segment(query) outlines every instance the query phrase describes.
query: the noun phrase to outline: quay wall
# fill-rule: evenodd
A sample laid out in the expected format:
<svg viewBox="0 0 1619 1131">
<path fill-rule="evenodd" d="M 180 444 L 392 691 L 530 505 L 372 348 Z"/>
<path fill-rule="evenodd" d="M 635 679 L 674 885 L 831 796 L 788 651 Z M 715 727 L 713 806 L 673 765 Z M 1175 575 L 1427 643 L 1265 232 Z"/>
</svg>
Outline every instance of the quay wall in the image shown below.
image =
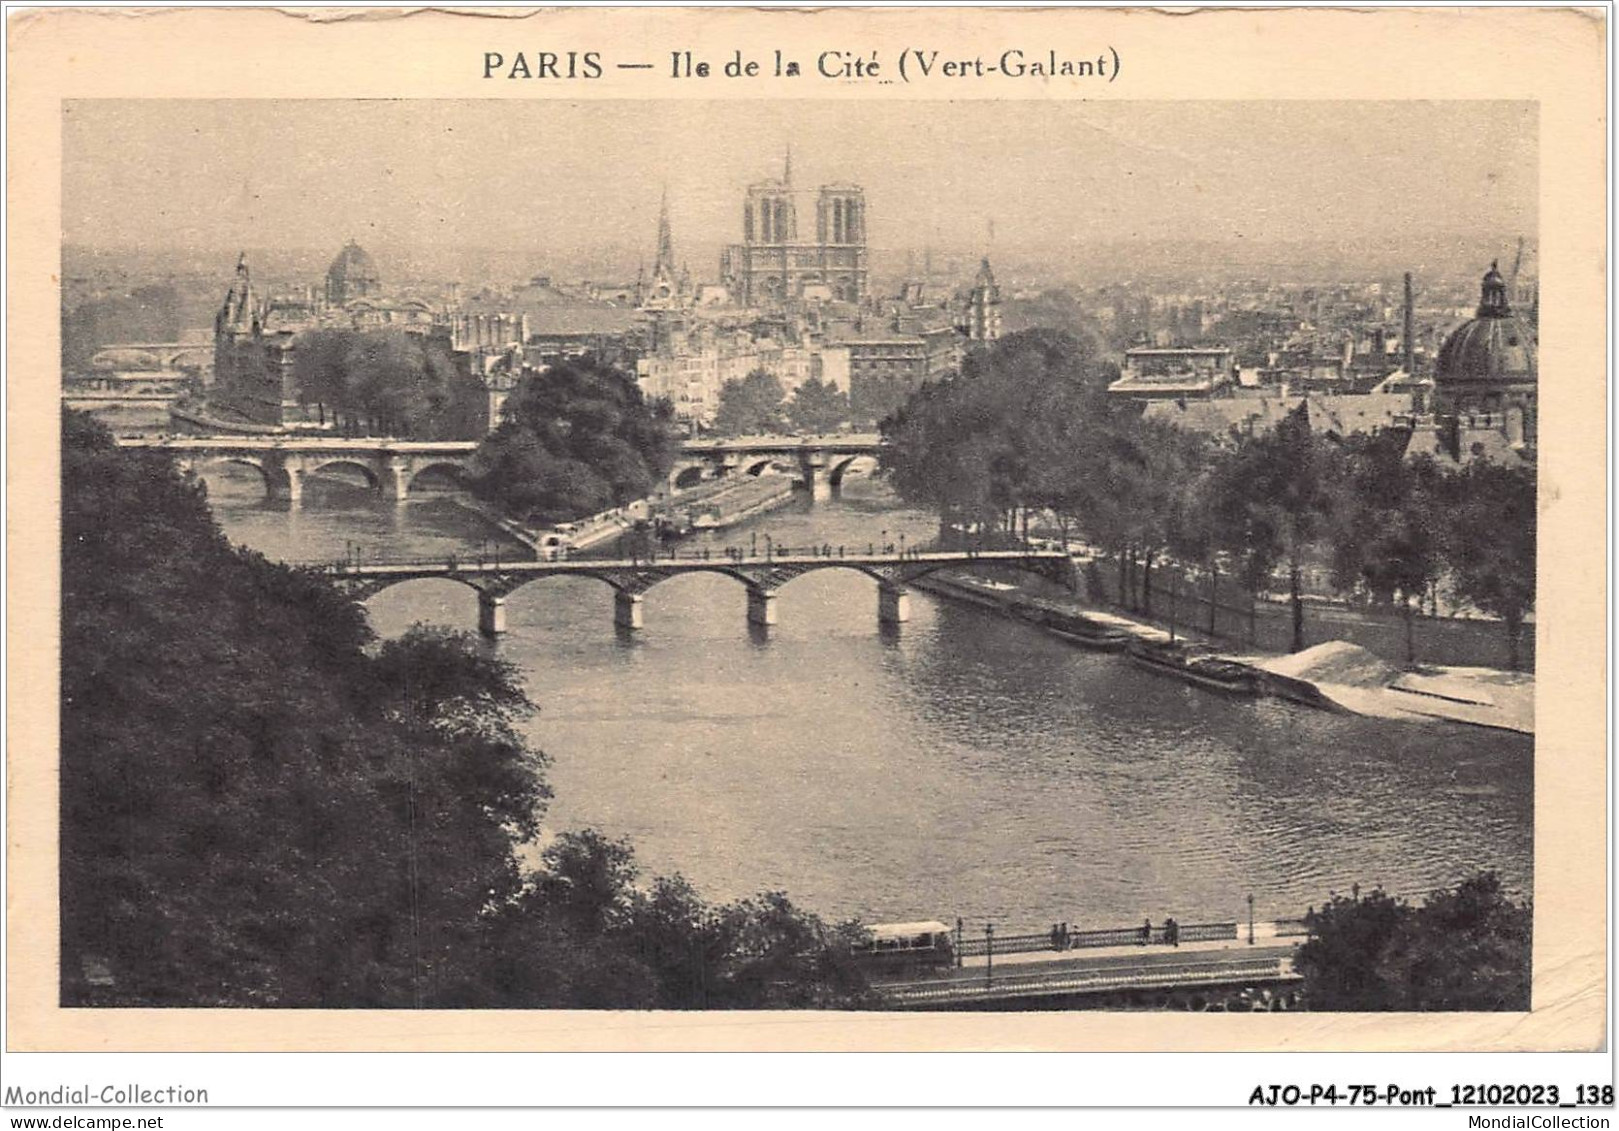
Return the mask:
<svg viewBox="0 0 1619 1131">
<path fill-rule="evenodd" d="M 1292 611 L 1285 596 L 1255 602 L 1251 620 L 1249 599 L 1234 578 L 1221 578 L 1212 638 L 1208 632 L 1210 611 L 1208 584 L 1202 580 L 1179 586 L 1178 599 L 1170 578 L 1159 568 L 1153 570 L 1150 616 L 1139 607 L 1119 603 L 1118 562 L 1098 559 L 1080 570 L 1082 595 L 1087 602 L 1162 626 L 1168 626 L 1172 603 L 1177 606 L 1176 622 L 1182 631 L 1188 631 L 1229 649 L 1288 653 L 1292 644 Z M 1481 618 L 1414 616 L 1413 621 L 1417 662 L 1444 666 L 1508 668 L 1506 628 L 1498 621 Z M 1358 608 L 1306 597 L 1304 615 L 1305 646 L 1337 639 L 1357 645 L 1398 667 L 1406 663 L 1405 619 L 1397 612 Z M 1521 669 L 1533 671 L 1535 656 L 1533 624 L 1524 626 L 1519 643 Z"/>
</svg>

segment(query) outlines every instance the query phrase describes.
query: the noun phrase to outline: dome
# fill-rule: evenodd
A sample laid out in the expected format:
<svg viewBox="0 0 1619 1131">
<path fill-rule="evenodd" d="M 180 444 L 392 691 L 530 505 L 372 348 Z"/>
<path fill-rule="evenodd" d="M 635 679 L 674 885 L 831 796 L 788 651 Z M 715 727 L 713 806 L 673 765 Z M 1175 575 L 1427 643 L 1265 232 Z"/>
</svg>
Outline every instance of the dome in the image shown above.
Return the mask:
<svg viewBox="0 0 1619 1131">
<path fill-rule="evenodd" d="M 1507 286 L 1494 263 L 1482 281 L 1480 302 L 1475 318 L 1454 331 L 1439 350 L 1436 368 L 1436 382 L 1439 387 L 1478 384 L 1518 384 L 1535 382 L 1537 375 L 1535 334 L 1529 323 L 1512 312 L 1507 299 Z"/>
<path fill-rule="evenodd" d="M 351 239 L 338 254 L 328 269 L 328 279 L 334 283 L 377 282 L 380 276 L 371 255 Z"/>
</svg>

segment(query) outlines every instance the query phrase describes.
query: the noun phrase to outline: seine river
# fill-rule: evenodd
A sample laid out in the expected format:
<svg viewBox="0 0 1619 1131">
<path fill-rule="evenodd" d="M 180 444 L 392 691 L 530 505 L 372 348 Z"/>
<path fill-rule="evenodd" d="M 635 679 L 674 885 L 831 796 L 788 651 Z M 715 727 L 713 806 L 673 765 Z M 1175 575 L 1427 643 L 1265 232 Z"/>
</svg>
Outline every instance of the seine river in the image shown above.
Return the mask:
<svg viewBox="0 0 1619 1131">
<path fill-rule="evenodd" d="M 823 916 L 883 921 L 932 918 L 1038 929 L 1059 919 L 1094 927 L 1176 916 L 1182 923 L 1244 917 L 1250 892 L 1259 918 L 1295 914 L 1354 883 L 1417 894 L 1486 867 L 1523 892 L 1531 887 L 1533 742 L 1525 736 L 1444 724 L 1400 723 L 1336 716 L 1273 700 L 1235 701 L 1139 671 L 1120 657 L 1087 653 L 1021 624 L 918 593 L 902 630 L 879 632 L 874 582 L 849 570 L 802 576 L 780 591 L 778 624 L 765 638 L 746 624 L 743 586 L 719 575 L 680 576 L 649 591 L 641 634 L 614 631 L 610 589 L 585 578 L 536 581 L 508 599 L 508 634 L 493 646 L 518 665 L 539 711 L 531 735 L 552 759 L 549 828 L 593 827 L 632 839 L 645 873 L 680 872 L 715 901 L 778 889 Z M 286 560 L 336 560 L 351 552 L 394 558 L 475 554 L 495 532 L 448 496 L 428 496 L 394 507 L 342 483 L 310 479 L 301 510 L 265 502 L 256 476 L 212 483 L 213 508 L 232 539 Z M 744 545 L 754 535 L 793 545 L 927 538 L 935 527 L 929 516 L 896 508 L 871 482 L 851 482 L 841 500 L 777 511 L 709 540 Z M 475 595 L 452 581 L 417 581 L 383 592 L 368 603 L 376 630 L 392 636 L 419 622 L 474 629 Z"/>
</svg>

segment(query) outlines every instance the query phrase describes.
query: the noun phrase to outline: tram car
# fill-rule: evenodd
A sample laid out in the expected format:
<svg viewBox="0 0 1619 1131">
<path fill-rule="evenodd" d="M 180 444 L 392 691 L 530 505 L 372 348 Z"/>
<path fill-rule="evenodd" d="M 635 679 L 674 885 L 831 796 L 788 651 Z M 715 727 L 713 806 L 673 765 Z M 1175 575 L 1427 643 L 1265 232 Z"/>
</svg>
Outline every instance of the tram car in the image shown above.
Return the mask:
<svg viewBox="0 0 1619 1131">
<path fill-rule="evenodd" d="M 951 968 L 955 963 L 955 947 L 952 929 L 937 920 L 920 922 L 875 924 L 867 927 L 867 935 L 853 947 L 855 956 L 874 971 L 907 971 Z"/>
</svg>

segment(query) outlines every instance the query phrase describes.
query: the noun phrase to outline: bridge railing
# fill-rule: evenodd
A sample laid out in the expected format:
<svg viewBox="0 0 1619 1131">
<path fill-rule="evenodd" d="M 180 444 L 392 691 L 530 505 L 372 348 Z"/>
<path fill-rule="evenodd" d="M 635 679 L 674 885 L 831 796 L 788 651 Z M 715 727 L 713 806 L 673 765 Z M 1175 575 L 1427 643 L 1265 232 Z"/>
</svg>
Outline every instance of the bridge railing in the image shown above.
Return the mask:
<svg viewBox="0 0 1619 1131">
<path fill-rule="evenodd" d="M 1051 931 L 994 937 L 992 941 L 983 937 L 965 937 L 959 942 L 958 953 L 963 957 L 984 956 L 992 950 L 995 955 L 1133 945 L 1169 945 L 1167 929 L 1160 925 L 1152 928 L 1149 936 L 1144 937 L 1144 927 L 1096 929 L 1055 934 Z M 1229 922 L 1178 925 L 1178 942 L 1225 941 L 1238 939 L 1238 923 Z"/>
<path fill-rule="evenodd" d="M 655 565 L 659 563 L 767 563 L 784 559 L 856 559 L 889 558 L 901 561 L 920 561 L 935 553 L 956 554 L 965 562 L 979 555 L 978 551 L 942 551 L 930 547 L 887 543 L 791 546 L 772 543 L 762 546 L 727 546 L 599 556 L 558 548 L 555 557 L 542 559 L 548 561 L 632 563 L 639 565 Z M 431 559 L 370 557 L 310 564 L 334 572 L 351 572 L 357 568 L 378 566 L 429 569 L 482 569 L 535 564 L 535 559 L 522 556 L 518 555 L 460 554 Z M 1012 551 L 987 551 L 983 553 L 1007 553 L 1051 556 L 1052 552 L 1029 548 Z"/>
</svg>

